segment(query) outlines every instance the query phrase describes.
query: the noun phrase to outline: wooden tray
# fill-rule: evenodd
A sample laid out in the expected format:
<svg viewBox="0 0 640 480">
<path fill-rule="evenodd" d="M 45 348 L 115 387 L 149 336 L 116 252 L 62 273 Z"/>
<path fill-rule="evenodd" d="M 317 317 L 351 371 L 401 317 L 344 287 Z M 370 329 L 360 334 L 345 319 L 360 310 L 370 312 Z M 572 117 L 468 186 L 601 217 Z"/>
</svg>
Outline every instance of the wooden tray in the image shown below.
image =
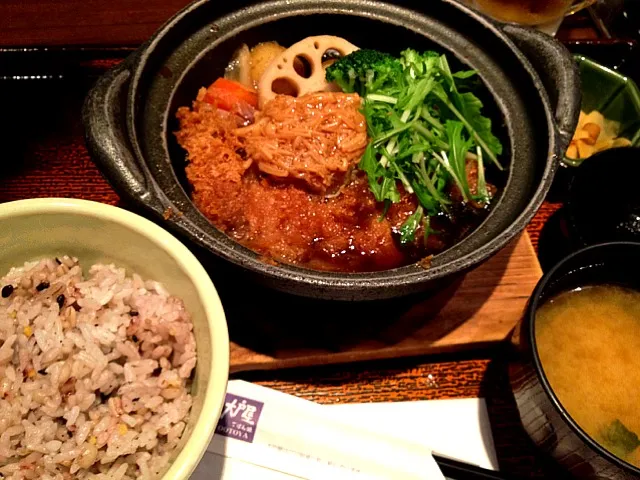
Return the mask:
<svg viewBox="0 0 640 480">
<path fill-rule="evenodd" d="M 231 372 L 330 364 L 428 354 L 490 346 L 505 340 L 521 316 L 529 297 L 542 273 L 528 234 L 524 233 L 521 237 L 506 247 L 495 256 L 459 280 L 438 292 L 415 297 L 369 304 L 322 302 L 299 298 L 266 290 L 257 293 L 252 290 L 250 299 L 239 296 L 236 288 L 231 291 L 222 287 L 221 295 L 229 324 L 231 340 Z"/>
</svg>

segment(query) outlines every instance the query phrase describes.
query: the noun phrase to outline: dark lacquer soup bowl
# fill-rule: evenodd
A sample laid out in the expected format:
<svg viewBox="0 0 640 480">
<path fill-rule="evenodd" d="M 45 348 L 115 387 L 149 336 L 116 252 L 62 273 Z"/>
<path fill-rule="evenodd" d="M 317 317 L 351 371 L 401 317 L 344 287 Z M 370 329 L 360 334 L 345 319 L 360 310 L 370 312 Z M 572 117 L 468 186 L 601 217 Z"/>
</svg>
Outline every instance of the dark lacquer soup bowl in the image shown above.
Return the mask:
<svg viewBox="0 0 640 480">
<path fill-rule="evenodd" d="M 615 416 L 617 395 L 611 400 L 609 384 L 617 382 L 614 375 L 599 376 L 598 372 L 588 369 L 588 375 L 594 377 L 598 387 L 589 388 L 582 412 L 576 412 L 576 403 L 563 402 L 559 391 L 552 386 L 553 380 L 559 383 L 558 376 L 550 376 L 551 366 L 541 352 L 541 338 L 537 335 L 540 318 L 536 315 L 545 304 L 560 295 L 603 286 L 621 288 L 638 293 L 640 289 L 640 278 L 637 273 L 640 268 L 640 242 L 612 242 L 594 245 L 575 252 L 562 260 L 544 275 L 534 291 L 522 320 L 515 330 L 512 338 L 515 354 L 509 366 L 509 376 L 523 426 L 534 443 L 569 471 L 575 478 L 590 479 L 630 480 L 640 478 L 640 469 L 632 464 L 628 457 L 637 455 L 640 442 L 636 433 L 616 421 L 607 430 L 597 431 L 598 435 L 607 434 L 596 441 L 587 431 L 584 419 L 594 420 L 603 411 Z M 597 356 L 597 362 L 606 369 L 616 369 L 620 349 L 617 343 L 596 332 L 595 342 L 599 349 L 612 352 L 610 356 Z M 558 346 L 554 351 L 546 350 L 546 355 L 554 355 L 568 349 L 566 342 L 572 342 L 570 336 L 558 335 Z M 565 375 L 563 382 L 572 382 L 572 390 L 581 391 L 580 375 Z M 567 320 L 566 329 L 575 329 L 578 321 L 575 311 L 561 320 Z M 602 318 L 602 323 L 607 323 L 614 314 L 609 310 Z M 593 349 L 582 349 L 585 356 L 596 355 Z M 633 391 L 628 391 L 625 396 L 634 402 Z M 614 447 L 604 448 L 603 438 L 609 443 Z M 596 413 L 593 405 L 603 405 Z M 597 301 L 606 298 L 598 292 Z M 578 357 L 571 357 L 569 363 L 575 363 Z M 626 337 L 634 337 L 636 333 L 632 335 L 621 333 Z M 619 449 L 625 448 L 630 444 L 628 452 Z"/>
<path fill-rule="evenodd" d="M 255 3 L 247 1 L 227 2 L 200 0 L 180 11 L 133 55 L 98 81 L 86 100 L 84 115 L 88 146 L 96 163 L 119 194 L 158 222 L 239 268 L 235 269 L 272 288 L 302 296 L 344 300 L 370 300 L 396 297 L 424 290 L 487 259 L 518 235 L 536 212 L 550 186 L 555 171 L 577 123 L 580 101 L 579 80 L 572 58 L 561 45 L 548 36 L 514 26 L 499 25 L 453 1 L 387 3 L 358 0 L 292 0 Z M 438 50 L 466 68 L 475 69 L 486 88 L 484 105 L 505 148 L 501 158 L 507 167 L 500 190 L 486 219 L 461 241 L 433 257 L 426 269 L 424 262 L 388 270 L 365 273 L 341 273 L 318 271 L 265 260 L 215 228 L 191 201 L 185 172 L 185 153 L 175 141 L 177 108 L 191 104 L 199 89 L 221 76 L 234 51 L 243 43 L 251 46 L 269 40 L 288 46 L 309 35 L 337 35 L 359 46 L 396 54 L 405 49 Z"/>
</svg>

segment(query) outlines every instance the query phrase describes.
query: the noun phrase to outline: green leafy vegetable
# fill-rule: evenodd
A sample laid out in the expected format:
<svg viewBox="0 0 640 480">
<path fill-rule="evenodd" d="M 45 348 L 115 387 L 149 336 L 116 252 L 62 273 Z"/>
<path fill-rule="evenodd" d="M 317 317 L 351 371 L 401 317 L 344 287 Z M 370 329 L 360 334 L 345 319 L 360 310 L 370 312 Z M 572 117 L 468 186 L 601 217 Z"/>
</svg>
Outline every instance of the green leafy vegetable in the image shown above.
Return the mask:
<svg viewBox="0 0 640 480">
<path fill-rule="evenodd" d="M 477 148 L 477 167 L 478 171 L 477 190 L 477 198 L 480 202 L 485 203 L 490 200 L 490 195 L 486 184 L 482 151 L 479 146 Z"/>
<path fill-rule="evenodd" d="M 368 174 L 369 186 L 377 201 L 381 202 L 388 199 L 392 202 L 398 202 L 400 199 L 400 195 L 397 189 L 394 173 L 390 170 L 384 169 L 375 157 L 374 146 L 370 143 L 359 163 L 359 168 Z M 382 178 L 382 182 L 377 180 Z"/>
<path fill-rule="evenodd" d="M 364 99 L 362 111 L 366 120 L 370 142 L 359 164 L 359 168 L 367 174 L 370 188 L 378 202 L 385 202 L 385 208 L 401 199 L 401 189 L 417 197 L 418 207 L 399 229 L 401 243 L 409 243 L 415 241 L 417 230 L 422 227 L 426 241 L 430 232 L 431 217 L 448 212 L 455 198 L 467 202 L 489 203 L 491 199 L 485 176 L 485 157 L 497 168 L 503 168 L 498 159 L 502 152 L 502 145 L 492 131 L 491 120 L 482 115 L 482 102 L 469 89 L 477 72 L 470 70 L 452 72 L 445 55 L 429 51 L 422 53 L 409 49 L 402 52 L 398 58 L 373 50 L 363 49 L 341 58 L 326 69 L 326 79 L 335 83 L 346 93 L 357 93 Z M 477 182 L 469 182 L 469 170 L 477 170 Z"/>
<path fill-rule="evenodd" d="M 401 227 L 400 230 L 401 237 L 400 238 L 401 243 L 404 244 L 412 243 L 415 239 L 416 232 L 422 220 L 423 216 L 423 209 L 420 205 L 413 214 L 409 217 L 407 219 Z"/>
<path fill-rule="evenodd" d="M 424 243 L 426 246 L 428 239 L 428 238 L 431 232 L 430 221 L 430 217 L 426 216 L 425 216 L 423 220 L 424 239 Z"/>
<path fill-rule="evenodd" d="M 453 174 L 453 178 L 457 185 L 465 202 L 467 202 L 471 196 L 466 173 L 466 155 L 472 143 L 470 140 L 465 140 L 462 133 L 464 127 L 462 123 L 457 121 L 448 120 L 445 127 L 450 146 L 450 156 L 449 161 Z"/>
<path fill-rule="evenodd" d="M 626 428 L 625 425 L 619 420 L 617 419 L 601 431 L 601 443 L 610 451 L 617 456 L 624 459 L 629 454 L 640 446 L 640 440 L 636 434 Z"/>
<path fill-rule="evenodd" d="M 453 77 L 459 79 L 466 79 L 474 76 L 478 73 L 477 72 L 473 70 L 468 70 L 470 71 L 460 71 L 452 74 Z"/>
</svg>

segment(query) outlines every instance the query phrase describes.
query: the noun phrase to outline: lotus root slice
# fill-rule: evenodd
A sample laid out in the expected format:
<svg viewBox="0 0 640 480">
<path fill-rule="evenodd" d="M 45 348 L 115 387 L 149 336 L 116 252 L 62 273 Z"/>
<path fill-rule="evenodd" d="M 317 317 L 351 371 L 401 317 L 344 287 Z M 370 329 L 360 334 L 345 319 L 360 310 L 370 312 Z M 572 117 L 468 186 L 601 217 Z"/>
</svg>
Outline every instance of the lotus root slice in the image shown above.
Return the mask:
<svg viewBox="0 0 640 480">
<path fill-rule="evenodd" d="M 322 61 L 325 51 L 336 51 L 343 57 L 359 49 L 356 46 L 342 38 L 328 35 L 308 37 L 291 46 L 273 60 L 262 76 L 258 85 L 260 108 L 278 94 L 286 94 L 294 96 L 301 96 L 306 94 L 331 90 L 330 86 L 325 77 L 326 73 Z M 308 71 L 299 73 L 295 67 L 296 62 L 301 62 L 308 67 Z"/>
</svg>

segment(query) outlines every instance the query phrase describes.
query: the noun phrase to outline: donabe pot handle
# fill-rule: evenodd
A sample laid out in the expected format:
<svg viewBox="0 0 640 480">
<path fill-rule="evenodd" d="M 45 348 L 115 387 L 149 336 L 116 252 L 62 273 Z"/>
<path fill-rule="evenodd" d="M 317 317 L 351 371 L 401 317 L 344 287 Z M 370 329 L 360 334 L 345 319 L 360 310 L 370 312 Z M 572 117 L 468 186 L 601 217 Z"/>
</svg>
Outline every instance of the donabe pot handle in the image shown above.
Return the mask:
<svg viewBox="0 0 640 480">
<path fill-rule="evenodd" d="M 548 35 L 536 30 L 513 25 L 503 25 L 503 29 L 526 56 L 529 61 L 537 71 L 555 110 L 555 119 L 560 139 L 559 144 L 559 156 L 564 154 L 574 134 L 578 121 L 581 105 L 581 89 L 579 71 L 571 53 L 560 43 Z"/>
<path fill-rule="evenodd" d="M 98 80 L 85 99 L 82 112 L 87 147 L 92 158 L 108 181 L 117 192 L 127 200 L 143 208 L 150 209 L 161 216 L 164 209 L 160 200 L 154 193 L 153 183 L 145 173 L 144 167 L 139 164 L 127 137 L 125 111 L 126 93 L 131 73 L 130 67 L 133 61 L 131 56 Z"/>
</svg>

